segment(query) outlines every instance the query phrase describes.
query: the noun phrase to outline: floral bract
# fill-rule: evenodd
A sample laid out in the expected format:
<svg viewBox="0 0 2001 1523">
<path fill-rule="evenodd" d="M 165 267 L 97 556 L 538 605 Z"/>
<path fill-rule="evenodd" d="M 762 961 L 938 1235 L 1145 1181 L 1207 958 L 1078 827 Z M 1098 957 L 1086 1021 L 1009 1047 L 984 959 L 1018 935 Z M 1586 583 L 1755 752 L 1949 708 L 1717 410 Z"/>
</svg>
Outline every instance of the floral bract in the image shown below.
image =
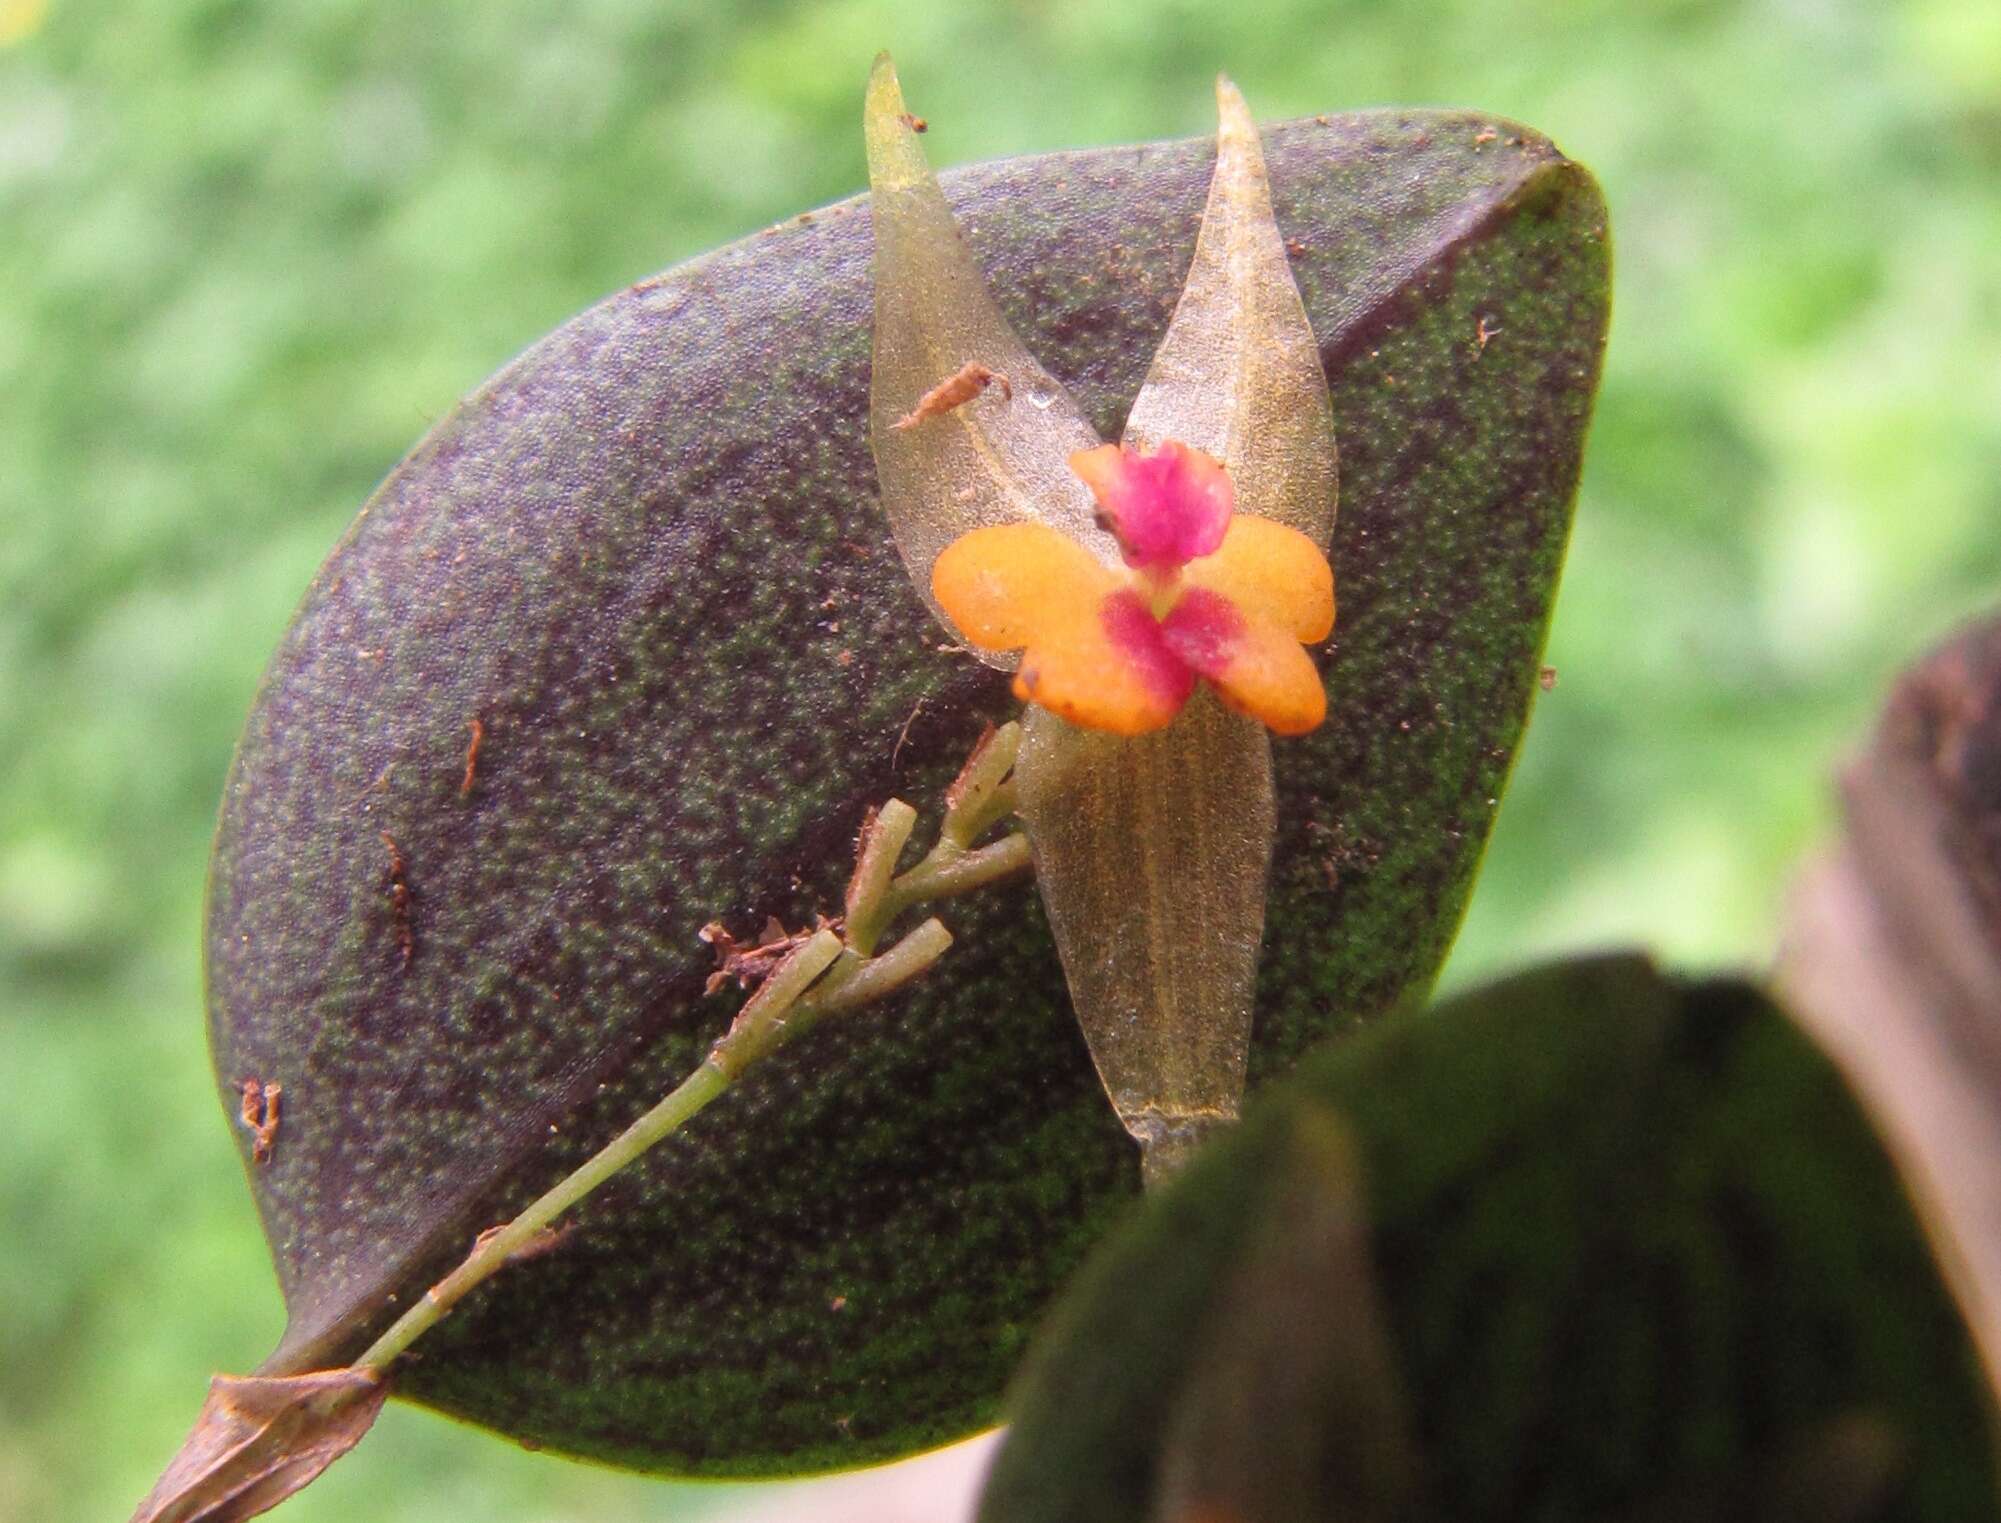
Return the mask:
<svg viewBox="0 0 2001 1523">
<path fill-rule="evenodd" d="M 1234 513 L 1234 490 L 1225 467 L 1207 455 L 1170 439 L 1150 456 L 1112 444 L 1072 454 L 1069 464 L 1096 497 L 1102 523 L 1116 535 L 1128 570 L 1122 573 L 1055 528 L 1029 521 L 976 528 L 946 547 L 933 566 L 931 590 L 965 639 L 986 650 L 1023 650 L 1013 691 L 1078 725 L 1130 736 L 1168 725 L 1204 678 L 1228 706 L 1255 717 L 1279 735 L 1303 735 L 1325 719 L 1325 694 L 1318 669 L 1301 646 L 1327 638 L 1335 616 L 1332 569 L 1309 537 L 1274 520 Z"/>
</svg>

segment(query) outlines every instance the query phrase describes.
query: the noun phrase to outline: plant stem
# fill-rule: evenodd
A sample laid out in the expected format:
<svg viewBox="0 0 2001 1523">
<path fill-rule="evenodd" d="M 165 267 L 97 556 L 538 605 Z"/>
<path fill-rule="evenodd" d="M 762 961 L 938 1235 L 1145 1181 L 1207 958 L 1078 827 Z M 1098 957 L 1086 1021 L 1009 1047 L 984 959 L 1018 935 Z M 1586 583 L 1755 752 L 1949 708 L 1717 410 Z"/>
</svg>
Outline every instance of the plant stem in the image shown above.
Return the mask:
<svg viewBox="0 0 2001 1523">
<path fill-rule="evenodd" d="M 842 952 L 840 939 L 830 931 L 820 931 L 774 971 L 700 1067 L 621 1134 L 498 1231 L 483 1237 L 466 1260 L 425 1294 L 360 1357 L 356 1364 L 382 1370 L 444 1315 L 462 1297 L 506 1264 L 507 1260 L 558 1217 L 721 1095 L 745 1065 L 783 1040 L 784 1011 Z"/>
<path fill-rule="evenodd" d="M 1032 863 L 1027 837 L 1018 831 L 987 847 L 972 851 L 947 853 L 942 844 L 915 867 L 894 881 L 887 896 L 890 917 L 913 904 L 965 893 L 1029 869 Z"/>
<path fill-rule="evenodd" d="M 899 877 L 894 870 L 918 817 L 904 801 L 892 799 L 866 821 L 846 897 L 843 935 L 824 927 L 801 943 L 773 969 L 699 1067 L 610 1143 L 503 1226 L 481 1235 L 466 1260 L 432 1287 L 362 1354 L 355 1365 L 382 1372 L 465 1296 L 535 1241 L 555 1220 L 726 1092 L 744 1070 L 820 1020 L 882 998 L 922 974 L 951 946 L 952 936 L 936 918 L 928 919 L 878 956 L 874 950 L 883 933 L 902 912 L 921 902 L 968 892 L 1030 868 L 1028 842 L 1019 832 L 980 849 L 971 844 L 1014 809 L 1013 787 L 1008 777 L 1019 741 L 1019 726 L 1010 725 L 984 738 L 947 794 L 947 810 L 938 841 L 918 865 Z"/>
<path fill-rule="evenodd" d="M 893 799 L 872 814 L 864 825 L 855 868 L 846 895 L 844 935 L 849 948 L 861 958 L 871 956 L 881 933 L 892 917 L 883 901 L 893 879 L 896 863 L 916 823 L 916 811 L 901 800 Z"/>
<path fill-rule="evenodd" d="M 932 917 L 879 956 L 858 960 L 849 974 L 837 981 L 832 973 L 795 1008 L 794 1022 L 842 1013 L 892 993 L 920 975 L 948 949 L 953 939 L 941 922 Z"/>
</svg>

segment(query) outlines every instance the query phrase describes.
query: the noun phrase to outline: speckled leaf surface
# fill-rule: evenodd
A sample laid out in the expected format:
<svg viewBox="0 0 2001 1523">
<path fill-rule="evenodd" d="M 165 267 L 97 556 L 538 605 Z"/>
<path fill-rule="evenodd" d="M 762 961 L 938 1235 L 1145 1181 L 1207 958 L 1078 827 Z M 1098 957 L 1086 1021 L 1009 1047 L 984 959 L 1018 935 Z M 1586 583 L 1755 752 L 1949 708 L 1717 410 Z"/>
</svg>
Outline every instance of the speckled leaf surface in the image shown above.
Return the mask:
<svg viewBox="0 0 2001 1523">
<path fill-rule="evenodd" d="M 1966 1520 L 1998 1518 L 1992 1408 L 1975 1352 L 1883 1146 L 1832 1064 L 1754 987 L 1667 980 L 1636 957 L 1554 964 L 1423 1012 L 1406 1012 L 1313 1057 L 1096 1254 L 1057 1306 L 1008 1397 L 1010 1428 L 981 1505 L 981 1523 L 1121 1523 L 1195 1515 L 1153 1510 L 1165 1483 L 1253 1523 L 1300 1517 L 1476 1520 Z M 1230 1381 L 1211 1334 L 1234 1325 L 1238 1343 L 1266 1342 L 1266 1385 L 1296 1391 L 1321 1420 L 1318 1451 L 1301 1443 L 1302 1412 L 1224 1436 L 1186 1425 L 1194 1382 Z M 1336 1234 L 1314 1246 L 1315 1214 L 1297 1201 L 1300 1132 L 1335 1119 L 1357 1177 L 1326 1181 L 1338 1212 L 1359 1195 L 1369 1226 L 1362 1254 Z M 1412 1440 L 1414 1474 L 1357 1455 L 1353 1427 L 1399 1407 Z M 1236 1468 L 1315 1457 L 1321 1484 L 1250 1506 Z M 1317 1254 L 1323 1296 L 1288 1290 L 1257 1260 L 1277 1258 L 1288 1276 Z M 1355 1356 L 1380 1330 L 1388 1338 L 1389 1369 Z M 1206 1425 L 1244 1421 L 1228 1408 L 1202 1414 Z"/>
<path fill-rule="evenodd" d="M 708 919 L 742 930 L 836 906 L 863 806 L 892 794 L 932 802 L 985 721 L 1011 711 L 1005 677 L 947 650 L 904 574 L 875 499 L 867 439 L 870 221 L 859 200 L 807 216 L 624 292 L 555 333 L 461 405 L 388 480 L 319 574 L 266 676 L 225 792 L 210 891 L 210 1019 L 219 1087 L 233 1117 L 243 1079 L 284 1085 L 271 1158 L 248 1167 L 290 1312 L 270 1373 L 339 1362 L 500 1218 L 575 1164 L 695 1063 L 735 1005 L 703 996 Z M 556 1449 L 667 1471 L 746 1475 L 875 1461 L 984 1426 L 1045 1301 L 1137 1191 L 1136 1156 L 1099 1090 L 1029 884 L 947 908 L 958 942 L 943 967 L 899 1000 L 805 1037 L 589 1204 L 559 1249 L 501 1275 L 422 1343 L 398 1392 Z M 1589 177 L 1532 134 L 1466 114 L 1384 113 L 1294 122 L 1266 135 L 1276 209 L 1329 373 L 1343 457 L 1339 627 L 1324 656 L 1333 719 L 1313 737 L 1277 746 L 1278 835 L 1250 1068 L 1253 1089 L 1319 1038 L 1356 1028 L 1430 982 L 1452 936 L 1531 701 L 1604 335 L 1608 277 L 1603 206 Z M 1214 152 L 1203 140 L 997 163 L 946 176 L 946 190 L 1009 319 L 1105 434 L 1115 437 L 1181 289 Z"/>
</svg>

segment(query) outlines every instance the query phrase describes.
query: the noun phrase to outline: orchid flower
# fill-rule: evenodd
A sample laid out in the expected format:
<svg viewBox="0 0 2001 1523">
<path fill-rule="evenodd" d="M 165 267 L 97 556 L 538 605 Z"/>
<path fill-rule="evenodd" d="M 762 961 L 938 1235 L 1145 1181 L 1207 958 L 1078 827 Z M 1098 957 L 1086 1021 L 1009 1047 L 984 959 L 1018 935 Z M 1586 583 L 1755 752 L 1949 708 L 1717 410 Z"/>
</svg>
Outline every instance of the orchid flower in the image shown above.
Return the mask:
<svg viewBox="0 0 2001 1523">
<path fill-rule="evenodd" d="M 872 73 L 865 116 L 875 236 L 871 433 L 885 511 L 914 588 L 943 625 L 980 660 L 1013 674 L 1014 693 L 1029 703 L 1015 777 L 1041 894 L 1081 1025 L 1109 1097 L 1155 1178 L 1208 1129 L 1235 1117 L 1242 1095 L 1276 813 L 1271 737 L 1312 731 L 1327 714 L 1323 677 L 1303 645 L 1326 639 L 1334 619 L 1333 576 L 1325 555 L 1335 516 L 1335 443 L 1326 378 L 1277 226 L 1257 130 L 1235 85 L 1219 78 L 1217 159 L 1184 290 L 1118 443 L 1107 443 L 1016 334 L 992 297 L 922 149 L 887 56 Z"/>
<path fill-rule="evenodd" d="M 1173 720 L 1203 677 L 1226 705 L 1289 737 L 1311 731 L 1326 717 L 1325 694 L 1319 672 L 1300 645 L 1326 639 L 1335 618 L 1332 572 L 1317 544 L 1286 524 L 1234 512 L 1234 489 L 1224 465 L 1172 439 L 1150 456 L 1114 444 L 1072 454 L 1069 464 L 1098 500 L 1101 520 L 1116 536 L 1128 574 L 1105 567 L 1087 548 L 1042 523 L 1025 522 L 977 528 L 950 545 L 932 566 L 932 592 L 963 637 L 983 650 L 1025 649 L 1012 690 L 1076 725 L 1130 736 L 1158 730 Z"/>
</svg>

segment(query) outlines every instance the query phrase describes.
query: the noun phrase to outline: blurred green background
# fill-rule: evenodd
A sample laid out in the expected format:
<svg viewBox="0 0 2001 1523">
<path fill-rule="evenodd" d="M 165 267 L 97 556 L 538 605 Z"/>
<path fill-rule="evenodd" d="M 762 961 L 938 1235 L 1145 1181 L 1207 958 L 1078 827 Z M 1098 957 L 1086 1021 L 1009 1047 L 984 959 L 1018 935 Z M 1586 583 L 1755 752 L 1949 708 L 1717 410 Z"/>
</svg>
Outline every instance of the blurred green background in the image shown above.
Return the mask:
<svg viewBox="0 0 2001 1523">
<path fill-rule="evenodd" d="M 1543 700 L 1455 962 L 1455 985 L 1554 948 L 1643 939 L 1686 967 L 1766 958 L 1789 865 L 1828 825 L 1827 776 L 1894 667 L 2001 588 L 2001 7 L 1992 0 L 1530 0 L 784 3 L 275 0 L 0 0 L 0 1438 L 0 1521 L 123 1518 L 186 1431 L 208 1371 L 253 1366 L 279 1332 L 279 1300 L 205 1068 L 197 925 L 208 830 L 232 740 L 264 660 L 315 566 L 374 483 L 451 402 L 538 335 L 621 284 L 861 185 L 859 94 L 871 54 L 892 47 L 938 163 L 1209 130 L 1211 73 L 1228 68 L 1265 118 L 1392 103 L 1479 106 L 1530 122 L 1598 171 L 1611 202 L 1619 263 L 1613 341 L 1550 658 L 1561 684 Z M 393 1405 L 367 1446 L 286 1511 L 291 1519 L 662 1519 L 735 1508 L 742 1494 L 662 1485 L 564 1464 Z"/>
</svg>

